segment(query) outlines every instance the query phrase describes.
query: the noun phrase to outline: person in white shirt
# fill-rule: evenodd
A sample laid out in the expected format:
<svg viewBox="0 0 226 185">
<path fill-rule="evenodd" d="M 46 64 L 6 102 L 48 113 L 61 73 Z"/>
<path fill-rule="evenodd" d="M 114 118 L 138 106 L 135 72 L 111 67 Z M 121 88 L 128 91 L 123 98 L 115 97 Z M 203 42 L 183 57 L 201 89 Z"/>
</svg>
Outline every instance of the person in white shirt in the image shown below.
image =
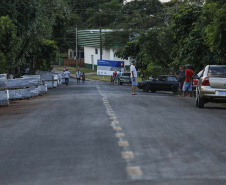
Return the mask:
<svg viewBox="0 0 226 185">
<path fill-rule="evenodd" d="M 66 68 L 66 71 L 64 73 L 65 80 L 65 84 L 68 85 L 69 83 L 69 79 L 70 73 Z"/>
<path fill-rule="evenodd" d="M 77 80 L 77 84 L 81 84 L 80 83 L 81 72 L 78 70 L 76 73 Z"/>
<path fill-rule="evenodd" d="M 137 75 L 136 67 L 135 69 L 136 61 L 134 60 L 133 59 L 132 64 L 130 70 L 131 75 L 132 87 L 132 95 L 137 95 L 135 92 L 135 90 L 137 85 L 136 81 Z"/>
</svg>

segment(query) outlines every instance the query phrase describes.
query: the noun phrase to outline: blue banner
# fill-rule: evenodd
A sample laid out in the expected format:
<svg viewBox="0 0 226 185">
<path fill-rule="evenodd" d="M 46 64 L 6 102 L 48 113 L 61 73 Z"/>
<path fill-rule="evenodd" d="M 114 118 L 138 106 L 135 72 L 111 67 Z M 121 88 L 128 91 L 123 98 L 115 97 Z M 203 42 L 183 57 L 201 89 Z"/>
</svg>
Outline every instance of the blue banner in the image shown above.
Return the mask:
<svg viewBox="0 0 226 185">
<path fill-rule="evenodd" d="M 114 71 L 121 72 L 125 71 L 124 70 L 124 61 L 120 61 L 108 60 L 98 60 L 97 63 L 97 75 L 101 75 L 110 76 L 112 75 Z"/>
</svg>

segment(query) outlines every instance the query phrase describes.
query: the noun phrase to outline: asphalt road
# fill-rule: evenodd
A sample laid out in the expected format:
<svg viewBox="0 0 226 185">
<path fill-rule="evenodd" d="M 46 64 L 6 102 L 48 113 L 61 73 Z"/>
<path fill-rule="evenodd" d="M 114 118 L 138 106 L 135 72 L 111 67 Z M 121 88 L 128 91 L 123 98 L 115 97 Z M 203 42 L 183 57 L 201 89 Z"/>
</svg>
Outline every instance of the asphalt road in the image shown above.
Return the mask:
<svg viewBox="0 0 226 185">
<path fill-rule="evenodd" d="M 130 86 L 112 86 L 103 82 L 88 81 L 84 84 L 77 85 L 72 78 L 69 86 L 62 85 L 58 88 L 50 90 L 47 95 L 27 100 L 15 101 L 8 107 L 0 108 L 0 185 L 226 185 L 226 106 L 210 104 L 203 109 L 199 109 L 194 106 L 194 98 L 184 98 L 176 97 L 170 93 L 159 92 L 155 93 L 147 93 L 137 90 L 137 96 L 132 96 Z"/>
</svg>

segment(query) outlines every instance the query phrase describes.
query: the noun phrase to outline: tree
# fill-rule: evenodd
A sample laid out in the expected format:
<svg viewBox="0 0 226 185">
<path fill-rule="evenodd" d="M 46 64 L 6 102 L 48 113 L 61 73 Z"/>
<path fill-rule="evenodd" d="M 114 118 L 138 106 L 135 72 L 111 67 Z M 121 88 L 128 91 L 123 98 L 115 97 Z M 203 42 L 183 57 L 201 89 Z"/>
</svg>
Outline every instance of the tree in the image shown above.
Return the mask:
<svg viewBox="0 0 226 185">
<path fill-rule="evenodd" d="M 50 40 L 41 40 L 35 51 L 29 55 L 33 55 L 35 56 L 34 61 L 35 62 L 34 64 L 36 69 L 45 70 L 49 70 L 51 68 L 52 60 L 53 62 L 56 58 L 56 56 L 58 49 L 58 48 L 55 42 Z"/>
<path fill-rule="evenodd" d="M 121 50 L 120 50 L 115 54 L 119 57 L 126 59 L 129 57 L 133 58 L 137 60 L 137 67 L 140 71 L 143 76 L 146 77 L 151 76 L 149 75 L 156 76 L 160 74 L 160 73 L 167 74 L 170 72 L 170 64 L 171 64 L 173 60 L 171 56 L 173 40 L 173 36 L 172 32 L 170 28 L 164 27 L 161 28 L 155 27 L 142 34 L 133 42 L 128 42 L 126 46 Z"/>
<path fill-rule="evenodd" d="M 191 5 L 182 10 L 174 16 L 172 20 L 173 24 L 172 29 L 174 32 L 174 42 L 175 42 L 172 54 L 174 61 L 171 65 L 176 68 L 181 64 L 192 64 L 196 72 L 200 71 L 205 65 L 210 64 L 221 64 L 221 60 L 218 53 L 212 49 L 210 47 L 205 40 L 206 36 L 206 29 L 204 25 L 209 18 L 208 14 L 204 15 L 204 10 L 201 6 Z"/>
<path fill-rule="evenodd" d="M 0 50 L 0 74 L 5 73 L 7 73 L 7 63 L 5 57 L 5 56 Z"/>
<path fill-rule="evenodd" d="M 0 17 L 0 47 L 1 61 L 2 70 L 6 72 L 6 69 L 11 69 L 16 66 L 15 61 L 16 55 L 18 51 L 18 47 L 20 40 L 16 35 L 17 33 L 17 29 L 8 16 L 4 16 Z"/>
<path fill-rule="evenodd" d="M 207 44 L 213 52 L 215 51 L 220 55 L 222 59 L 222 63 L 226 64 L 226 3 L 225 1 L 217 0 L 208 0 L 204 6 L 203 9 L 203 18 L 206 18 L 201 22 L 203 23 L 205 40 Z"/>
<path fill-rule="evenodd" d="M 134 1 L 127 2 L 124 6 L 123 4 L 121 11 L 117 20 L 118 24 L 117 23 L 117 28 L 130 29 L 128 30 L 133 29 L 143 31 L 147 30 L 152 27 L 157 25 L 161 25 L 162 23 L 157 19 L 153 18 L 153 15 L 156 16 L 163 11 L 163 7 L 159 0 L 148 0 L 138 1 L 136 0 Z"/>
<path fill-rule="evenodd" d="M 201 9 L 203 9 L 199 6 L 194 5 L 190 5 L 181 10 L 176 14 L 172 17 L 172 30 L 174 34 L 174 42 L 172 54 L 171 54 L 174 59 L 174 61 L 172 65 L 176 68 L 181 64 L 186 64 L 188 61 L 191 65 L 191 57 L 195 57 L 190 55 L 192 53 L 190 50 L 192 47 L 192 51 L 196 50 L 196 47 L 200 46 L 199 45 L 191 44 L 194 43 L 194 36 L 198 36 L 193 31 L 193 34 L 190 33 L 195 29 L 195 23 L 199 21 L 198 20 L 201 15 Z M 193 61 L 198 59 L 197 58 L 193 58 L 192 62 Z M 191 56 L 190 58 L 187 56 Z"/>
<path fill-rule="evenodd" d="M 142 48 L 145 52 L 150 62 L 151 63 L 159 67 L 161 67 L 161 72 L 164 72 L 165 74 L 169 74 L 170 70 L 170 65 L 173 61 L 173 59 L 171 56 L 172 49 L 173 45 L 173 32 L 168 27 L 164 27 L 158 28 L 159 27 L 155 27 L 150 30 L 144 34 L 143 33 L 139 39 L 140 44 L 142 44 Z"/>
<path fill-rule="evenodd" d="M 41 43 L 45 40 L 51 39 L 57 41 L 60 49 L 63 50 L 67 48 L 66 31 L 70 18 L 70 13 L 67 5 L 65 0 L 22 0 L 2 0 L 0 4 L 0 16 L 8 16 L 16 27 L 16 36 L 20 38 L 20 42 L 17 46 L 16 58 L 14 60 L 18 64 L 23 64 L 30 65 L 31 69 L 33 68 L 34 59 L 40 59 L 41 56 L 36 52 L 39 48 Z M 38 55 L 39 57 L 35 56 Z"/>
</svg>

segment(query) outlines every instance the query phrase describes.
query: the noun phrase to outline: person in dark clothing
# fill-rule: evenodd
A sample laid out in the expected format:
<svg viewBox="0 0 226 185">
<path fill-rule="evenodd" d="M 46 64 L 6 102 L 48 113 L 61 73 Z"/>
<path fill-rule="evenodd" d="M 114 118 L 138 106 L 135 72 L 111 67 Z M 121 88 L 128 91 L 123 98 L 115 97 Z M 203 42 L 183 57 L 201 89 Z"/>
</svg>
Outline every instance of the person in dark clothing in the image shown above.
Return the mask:
<svg viewBox="0 0 226 185">
<path fill-rule="evenodd" d="M 82 77 L 82 83 L 85 83 L 85 74 L 83 72 Z"/>
<path fill-rule="evenodd" d="M 180 95 L 181 97 L 183 92 L 182 89 L 184 84 L 185 78 L 185 69 L 184 71 L 182 64 L 181 66 L 180 64 L 179 69 L 175 74 L 175 76 L 177 76 L 179 80 L 179 87 L 180 91 Z"/>
</svg>

